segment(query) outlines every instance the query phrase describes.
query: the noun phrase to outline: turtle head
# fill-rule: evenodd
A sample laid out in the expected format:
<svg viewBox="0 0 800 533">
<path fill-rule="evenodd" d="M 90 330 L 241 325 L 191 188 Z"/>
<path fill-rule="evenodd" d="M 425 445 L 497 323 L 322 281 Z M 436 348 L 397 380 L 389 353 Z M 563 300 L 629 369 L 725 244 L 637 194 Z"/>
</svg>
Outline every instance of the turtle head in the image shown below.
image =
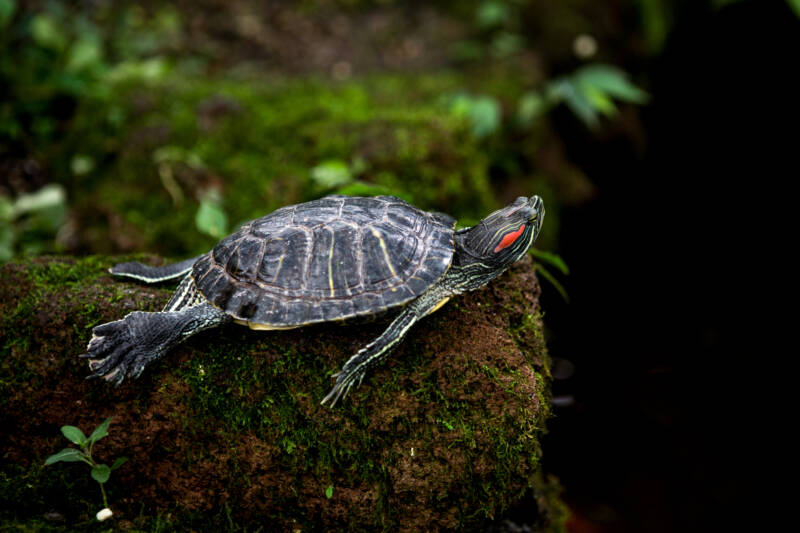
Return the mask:
<svg viewBox="0 0 800 533">
<path fill-rule="evenodd" d="M 539 233 L 545 213 L 542 199 L 538 196 L 517 198 L 512 204 L 492 213 L 466 232 L 464 245 L 472 256 L 485 263 L 503 268 L 520 259 L 524 256 L 532 245 Z"/>
</svg>

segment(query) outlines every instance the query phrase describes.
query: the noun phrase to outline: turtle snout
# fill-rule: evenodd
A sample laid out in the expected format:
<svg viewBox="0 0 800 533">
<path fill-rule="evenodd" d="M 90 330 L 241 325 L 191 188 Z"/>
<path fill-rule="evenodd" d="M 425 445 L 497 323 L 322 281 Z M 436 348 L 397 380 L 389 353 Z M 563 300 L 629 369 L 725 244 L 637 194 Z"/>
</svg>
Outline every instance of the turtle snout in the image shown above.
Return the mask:
<svg viewBox="0 0 800 533">
<path fill-rule="evenodd" d="M 528 204 L 529 207 L 532 211 L 531 215 L 531 219 L 535 221 L 537 225 L 537 229 L 541 227 L 545 213 L 543 201 L 540 196 L 534 195 L 529 199 Z"/>
</svg>

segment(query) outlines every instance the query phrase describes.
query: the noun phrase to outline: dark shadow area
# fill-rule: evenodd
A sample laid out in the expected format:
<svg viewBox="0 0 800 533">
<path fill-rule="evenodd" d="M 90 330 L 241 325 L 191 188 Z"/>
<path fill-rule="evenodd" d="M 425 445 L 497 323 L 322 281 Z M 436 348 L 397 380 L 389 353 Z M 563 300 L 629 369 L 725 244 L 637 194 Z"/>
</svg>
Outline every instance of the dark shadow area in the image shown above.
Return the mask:
<svg viewBox="0 0 800 533">
<path fill-rule="evenodd" d="M 642 114 L 649 145 L 641 157 L 621 135 L 600 139 L 588 135 L 568 116 L 561 116 L 557 125 L 573 158 L 599 186 L 597 199 L 585 208 L 564 210 L 561 252 L 573 269 L 569 284 L 573 302 L 565 306 L 556 294 L 545 294 L 546 321 L 552 329 L 550 345 L 554 355 L 570 359 L 577 367 L 572 379 L 554 384 L 554 395 L 574 395 L 576 404 L 558 410 L 545 445 L 548 464 L 566 486 L 566 499 L 576 512 L 574 531 L 708 531 L 741 527 L 755 514 L 750 477 L 756 462 L 751 433 L 760 400 L 754 390 L 773 354 L 754 342 L 762 309 L 754 303 L 763 281 L 754 271 L 764 234 L 759 219 L 790 170 L 777 163 L 785 159 L 786 135 L 791 136 L 800 86 L 787 67 L 800 47 L 800 23 L 783 2 L 743 2 L 714 13 L 687 1 L 662 56 L 651 67 L 653 102 Z"/>
</svg>

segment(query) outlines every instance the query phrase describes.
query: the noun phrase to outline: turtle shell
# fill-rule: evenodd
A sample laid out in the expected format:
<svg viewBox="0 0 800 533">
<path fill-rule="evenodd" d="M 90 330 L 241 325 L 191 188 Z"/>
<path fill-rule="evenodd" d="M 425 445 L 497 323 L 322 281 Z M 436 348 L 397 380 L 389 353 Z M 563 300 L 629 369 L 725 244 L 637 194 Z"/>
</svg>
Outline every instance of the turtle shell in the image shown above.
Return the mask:
<svg viewBox="0 0 800 533">
<path fill-rule="evenodd" d="M 397 198 L 385 196 L 370 198 L 335 196 L 283 208 L 246 224 L 222 241 L 194 264 L 192 275 L 199 292 L 213 305 L 254 328 L 273 329 L 289 328 L 306 324 L 375 314 L 406 303 L 423 293 L 448 270 L 454 254 L 453 230 L 456 221 L 447 215 L 425 212 Z"/>
</svg>

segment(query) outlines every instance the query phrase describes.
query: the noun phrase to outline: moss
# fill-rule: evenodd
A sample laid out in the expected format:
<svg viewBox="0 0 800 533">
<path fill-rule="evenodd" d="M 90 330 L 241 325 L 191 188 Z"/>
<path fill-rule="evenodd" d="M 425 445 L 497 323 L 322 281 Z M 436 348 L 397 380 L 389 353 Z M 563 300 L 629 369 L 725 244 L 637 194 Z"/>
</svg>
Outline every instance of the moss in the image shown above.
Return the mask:
<svg viewBox="0 0 800 533">
<path fill-rule="evenodd" d="M 4 340 L 0 380 L 3 385 L 2 424 L 17 428 L 1 446 L 8 465 L 0 467 L 2 521 L 33 524 L 52 504 L 71 527 L 79 528 L 99 500 L 85 471 L 40 466 L 46 456 L 63 446 L 57 427 L 67 423 L 90 429 L 107 416 L 116 416 L 109 436 L 97 450 L 106 457 L 127 456 L 132 460 L 113 474 L 109 487 L 118 523 L 148 530 L 244 528 L 259 524 L 272 529 L 473 529 L 498 516 L 535 485 L 541 454 L 538 441 L 549 409 L 544 347 L 537 339 L 541 331 L 537 302 L 538 288 L 530 262 L 523 263 L 485 289 L 459 298 L 420 324 L 385 367 L 378 369 L 336 409 L 323 408 L 318 403 L 332 384 L 331 376 L 355 351 L 380 333 L 385 322 L 346 327 L 327 325 L 277 332 L 254 332 L 236 325 L 201 333 L 147 370 L 141 379 L 115 390 L 100 382 L 85 382 L 85 363 L 75 357 L 86 344 L 92 324 L 115 319 L 132 309 L 156 310 L 167 300 L 170 289 L 114 281 L 104 272 L 112 260 L 94 257 L 79 260 L 56 258 L 3 266 L 3 275 L 12 282 L 2 286 L 0 334 Z M 59 488 L 71 491 L 68 498 L 49 497 Z M 26 498 L 24 507 L 10 505 L 16 498 Z M 537 346 L 535 353 L 526 353 L 523 346 Z M 331 499 L 324 492 L 333 485 Z"/>
</svg>

